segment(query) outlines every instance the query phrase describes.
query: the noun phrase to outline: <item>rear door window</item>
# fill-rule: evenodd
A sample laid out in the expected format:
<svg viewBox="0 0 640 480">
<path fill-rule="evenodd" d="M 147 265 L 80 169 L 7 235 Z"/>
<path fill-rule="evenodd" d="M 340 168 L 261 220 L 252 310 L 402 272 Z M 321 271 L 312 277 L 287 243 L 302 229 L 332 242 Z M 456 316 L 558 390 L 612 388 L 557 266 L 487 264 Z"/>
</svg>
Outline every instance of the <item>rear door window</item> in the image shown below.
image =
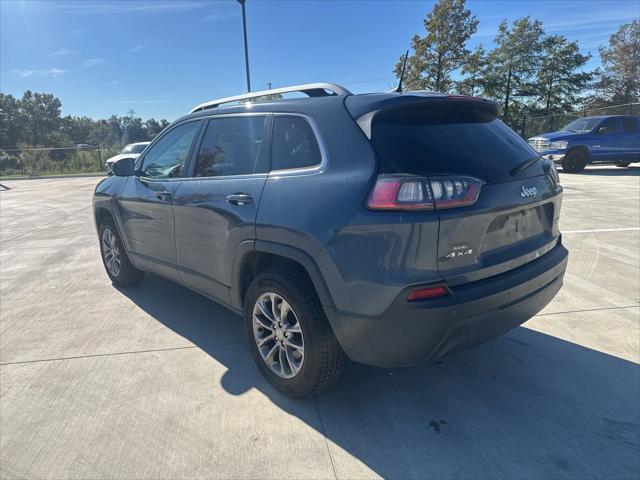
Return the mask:
<svg viewBox="0 0 640 480">
<path fill-rule="evenodd" d="M 264 140 L 267 133 L 268 115 L 263 115 L 251 116 L 224 117 L 211 119 L 207 126 L 197 155 L 194 173 L 194 177 L 209 177 L 239 175 L 255 173 L 266 173 L 268 165 L 268 154 Z"/>
<path fill-rule="evenodd" d="M 302 168 L 315 166 L 321 164 L 321 153 L 313 130 L 304 117 L 294 116 L 276 115 L 274 118 L 272 156 L 272 170 L 278 170 Z"/>
<path fill-rule="evenodd" d="M 638 133 L 639 130 L 638 125 L 638 120 L 635 118 L 631 117 L 627 117 L 623 119 L 623 125 L 624 133 Z"/>
<path fill-rule="evenodd" d="M 480 111 L 435 109 L 413 109 L 397 112 L 382 113 L 378 120 L 374 120 L 372 131 L 372 143 L 378 157 L 380 173 L 398 173 L 428 175 L 441 174 L 469 175 L 490 182 L 502 181 L 514 179 L 509 173 L 516 165 L 538 155 L 527 142 L 494 116 Z M 519 176 L 531 176 L 543 173 L 541 164 L 537 164 L 523 171 Z"/>
</svg>

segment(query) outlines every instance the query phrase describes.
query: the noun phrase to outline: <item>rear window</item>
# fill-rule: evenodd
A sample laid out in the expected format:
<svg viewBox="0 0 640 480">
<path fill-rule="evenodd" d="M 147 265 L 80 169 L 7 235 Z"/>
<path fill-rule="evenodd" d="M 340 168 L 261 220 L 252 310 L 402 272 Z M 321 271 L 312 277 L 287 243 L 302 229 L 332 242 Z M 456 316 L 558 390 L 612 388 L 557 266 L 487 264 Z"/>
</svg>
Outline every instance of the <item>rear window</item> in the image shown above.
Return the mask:
<svg viewBox="0 0 640 480">
<path fill-rule="evenodd" d="M 380 173 L 439 174 L 456 174 L 473 176 L 489 182 L 513 179 L 509 173 L 515 166 L 537 154 L 520 136 L 491 114 L 475 111 L 423 110 L 418 111 L 403 111 L 390 114 L 385 113 L 373 123 L 372 142 L 378 156 Z M 520 175 L 528 176 L 542 173 L 540 164 L 528 169 Z"/>
</svg>

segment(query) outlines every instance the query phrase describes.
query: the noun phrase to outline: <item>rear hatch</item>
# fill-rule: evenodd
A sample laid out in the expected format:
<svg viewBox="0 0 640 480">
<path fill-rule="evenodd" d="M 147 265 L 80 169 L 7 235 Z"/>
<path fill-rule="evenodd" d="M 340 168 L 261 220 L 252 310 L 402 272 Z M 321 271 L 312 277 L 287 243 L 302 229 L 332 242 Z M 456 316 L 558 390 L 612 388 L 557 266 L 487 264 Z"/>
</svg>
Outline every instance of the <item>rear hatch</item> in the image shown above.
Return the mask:
<svg viewBox="0 0 640 480">
<path fill-rule="evenodd" d="M 502 273 L 536 259 L 550 250 L 557 244 L 559 236 L 558 225 L 562 190 L 550 163 L 537 160 L 537 154 L 526 142 L 497 118 L 499 107 L 493 102 L 467 97 L 431 97 L 415 96 L 413 101 L 405 95 L 397 102 L 379 102 L 374 110 L 364 113 L 361 104 L 346 105 L 372 143 L 378 159 L 378 173 L 382 176 L 416 176 L 423 178 L 435 196 L 453 186 L 456 180 L 471 177 L 478 180 L 481 188 L 476 202 L 471 205 L 442 208 L 434 207 L 439 216 L 440 224 L 437 246 L 438 270 L 449 285 L 454 286 L 479 280 Z M 423 248 L 434 248 L 433 239 L 425 239 Z"/>
</svg>

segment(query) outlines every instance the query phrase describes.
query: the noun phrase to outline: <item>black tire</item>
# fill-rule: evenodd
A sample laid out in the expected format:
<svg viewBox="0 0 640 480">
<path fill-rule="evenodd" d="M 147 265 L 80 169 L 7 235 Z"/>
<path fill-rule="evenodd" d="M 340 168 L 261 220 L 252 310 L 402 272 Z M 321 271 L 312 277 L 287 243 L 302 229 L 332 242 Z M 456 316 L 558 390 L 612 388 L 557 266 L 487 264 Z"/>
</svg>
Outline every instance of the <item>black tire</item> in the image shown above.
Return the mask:
<svg viewBox="0 0 640 480">
<path fill-rule="evenodd" d="M 618 161 L 620 162 L 616 162 L 616 166 L 617 166 L 622 168 L 627 167 L 632 163 L 630 162 Z"/>
<path fill-rule="evenodd" d="M 113 284 L 122 287 L 132 286 L 138 283 L 143 279 L 145 272 L 138 269 L 133 266 L 128 257 L 119 235 L 118 231 L 111 219 L 104 219 L 100 225 L 99 230 L 99 241 L 102 261 L 106 271 Z M 111 232 L 119 255 L 119 269 L 115 271 L 109 267 L 105 255 L 107 247 L 104 242 L 106 232 Z"/>
<path fill-rule="evenodd" d="M 568 152 L 564 158 L 561 163 L 563 168 L 563 171 L 567 173 L 577 173 L 582 171 L 586 167 L 587 161 L 587 157 L 586 153 L 582 150 L 573 150 Z"/>
<path fill-rule="evenodd" d="M 252 355 L 260 371 L 271 385 L 289 397 L 301 398 L 315 395 L 333 384 L 341 375 L 344 365 L 344 354 L 330 326 L 315 290 L 313 286 L 306 276 L 292 269 L 277 268 L 267 270 L 257 275 L 250 285 L 245 296 L 244 309 L 245 327 Z M 294 312 L 303 335 L 304 356 L 299 371 L 291 378 L 284 378 L 273 371 L 259 352 L 254 331 L 253 311 L 259 298 L 266 293 L 275 293 L 288 302 Z"/>
</svg>

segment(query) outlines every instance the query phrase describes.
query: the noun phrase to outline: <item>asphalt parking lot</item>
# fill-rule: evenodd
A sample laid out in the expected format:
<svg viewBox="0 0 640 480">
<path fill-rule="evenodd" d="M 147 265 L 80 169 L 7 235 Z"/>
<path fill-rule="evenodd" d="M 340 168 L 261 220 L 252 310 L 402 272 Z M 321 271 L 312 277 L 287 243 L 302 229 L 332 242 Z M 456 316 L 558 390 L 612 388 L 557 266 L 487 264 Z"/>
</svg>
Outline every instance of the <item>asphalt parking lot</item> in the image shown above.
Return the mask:
<svg viewBox="0 0 640 480">
<path fill-rule="evenodd" d="M 315 399 L 295 401 L 278 394 L 263 380 L 248 353 L 240 318 L 209 300 L 151 274 L 140 285 L 126 291 L 113 288 L 102 268 L 90 204 L 96 178 L 2 181 L 10 190 L 0 190 L 0 478 L 15 478 L 261 478 L 321 479 L 392 478 L 638 478 L 640 469 L 640 168 L 598 167 L 573 175 L 560 173 L 565 190 L 561 227 L 571 256 L 563 290 L 549 306 L 531 321 L 502 337 L 434 365 L 405 369 L 381 369 L 352 364 L 339 384 Z"/>
</svg>

